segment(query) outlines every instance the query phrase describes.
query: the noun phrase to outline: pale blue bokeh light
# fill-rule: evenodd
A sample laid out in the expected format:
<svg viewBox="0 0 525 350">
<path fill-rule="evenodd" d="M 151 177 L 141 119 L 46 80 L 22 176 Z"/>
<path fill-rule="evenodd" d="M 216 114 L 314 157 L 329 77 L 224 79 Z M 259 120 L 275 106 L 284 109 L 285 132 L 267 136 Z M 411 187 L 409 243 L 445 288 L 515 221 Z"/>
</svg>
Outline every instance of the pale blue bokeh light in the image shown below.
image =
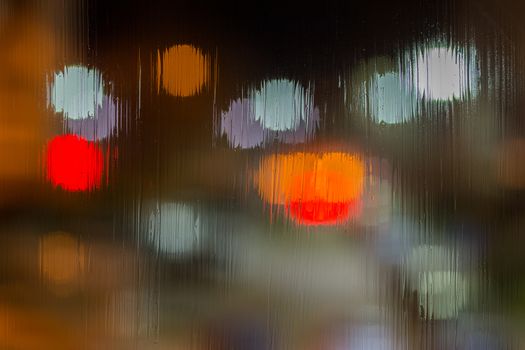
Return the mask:
<svg viewBox="0 0 525 350">
<path fill-rule="evenodd" d="M 103 98 L 103 83 L 100 71 L 82 66 L 75 65 L 65 67 L 63 71 L 55 73 L 53 81 L 51 83 L 48 96 L 49 103 L 57 113 L 63 113 L 64 117 L 70 119 L 84 119 L 94 117 L 96 109 L 102 106 Z"/>
<path fill-rule="evenodd" d="M 405 122 L 411 119 L 416 115 L 418 106 L 417 97 L 407 80 L 399 73 L 394 71 L 390 71 L 385 73 L 373 73 L 371 77 L 366 81 L 362 82 L 359 99 L 360 109 L 364 111 L 374 120 L 379 123 L 394 124 Z"/>
<path fill-rule="evenodd" d="M 228 110 L 222 113 L 219 133 L 227 137 L 230 146 L 244 148 L 264 147 L 272 143 L 293 144 L 303 143 L 312 138 L 319 125 L 320 113 L 314 103 L 313 88 L 303 86 L 299 83 L 284 79 L 266 80 L 259 88 L 250 88 L 245 96 L 231 102 Z"/>
<path fill-rule="evenodd" d="M 301 121 L 306 119 L 307 112 L 306 109 L 312 104 L 308 100 L 309 93 L 298 83 L 285 79 L 275 79 L 266 81 L 262 84 L 261 88 L 255 91 L 253 96 L 255 115 L 255 120 L 260 122 L 266 129 L 277 131 L 296 130 Z"/>
<path fill-rule="evenodd" d="M 190 254 L 198 249 L 202 239 L 201 220 L 200 215 L 194 207 L 184 203 L 169 202 L 161 204 L 159 211 L 152 211 L 149 218 L 150 224 L 148 239 L 150 245 L 164 254 L 178 256 Z"/>
</svg>

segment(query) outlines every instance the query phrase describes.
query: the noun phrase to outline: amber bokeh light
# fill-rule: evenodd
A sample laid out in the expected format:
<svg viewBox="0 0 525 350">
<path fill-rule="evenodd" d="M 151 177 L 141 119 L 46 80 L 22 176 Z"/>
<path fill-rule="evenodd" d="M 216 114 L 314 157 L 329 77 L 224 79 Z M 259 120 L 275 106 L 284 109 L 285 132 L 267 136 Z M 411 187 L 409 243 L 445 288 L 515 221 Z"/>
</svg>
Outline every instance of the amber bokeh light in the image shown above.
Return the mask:
<svg viewBox="0 0 525 350">
<path fill-rule="evenodd" d="M 177 45 L 159 53 L 157 64 L 157 81 L 164 90 L 171 95 L 181 97 L 189 97 L 197 94 L 208 84 L 210 77 L 210 60 L 209 56 L 204 54 L 201 50 L 190 45 Z"/>
<path fill-rule="evenodd" d="M 57 232 L 45 236 L 41 239 L 40 246 L 40 260 L 42 276 L 48 282 L 52 289 L 58 292 L 68 291 L 80 282 L 80 277 L 84 271 L 85 265 L 85 255 L 84 246 L 73 236 L 67 233 L 61 232 Z"/>
</svg>

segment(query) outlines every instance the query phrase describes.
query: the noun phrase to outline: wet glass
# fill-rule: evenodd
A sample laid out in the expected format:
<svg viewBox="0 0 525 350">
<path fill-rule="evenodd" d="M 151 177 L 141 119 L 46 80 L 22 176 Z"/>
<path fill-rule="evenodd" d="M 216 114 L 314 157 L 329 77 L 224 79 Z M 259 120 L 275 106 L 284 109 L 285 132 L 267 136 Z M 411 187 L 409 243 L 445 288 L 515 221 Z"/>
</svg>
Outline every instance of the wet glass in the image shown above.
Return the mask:
<svg viewBox="0 0 525 350">
<path fill-rule="evenodd" d="M 0 339 L 0 350 L 42 349 L 300 349 L 304 350 L 377 349 L 525 349 L 525 260 L 520 237 L 525 208 L 525 132 L 521 109 L 525 103 L 525 30 L 521 19 L 525 6 L 515 0 L 331 1 L 294 3 L 289 1 L 195 3 L 182 1 L 28 0 L 0 0 Z"/>
</svg>

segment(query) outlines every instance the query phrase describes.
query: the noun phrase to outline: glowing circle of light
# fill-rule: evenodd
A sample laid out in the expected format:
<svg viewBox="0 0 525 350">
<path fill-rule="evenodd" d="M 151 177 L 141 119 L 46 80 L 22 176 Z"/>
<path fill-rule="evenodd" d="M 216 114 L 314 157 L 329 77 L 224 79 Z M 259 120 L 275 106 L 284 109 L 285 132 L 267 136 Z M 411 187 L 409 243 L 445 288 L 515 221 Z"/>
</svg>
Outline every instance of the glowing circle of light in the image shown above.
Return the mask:
<svg viewBox="0 0 525 350">
<path fill-rule="evenodd" d="M 412 249 L 406 260 L 405 270 L 412 289 L 418 291 L 419 303 L 422 312 L 421 316 L 425 319 L 455 319 L 464 308 L 468 301 L 468 295 L 469 281 L 461 270 L 458 262 L 459 258 L 458 252 L 444 246 L 432 245 L 421 245 Z"/>
<path fill-rule="evenodd" d="M 72 119 L 84 119 L 95 116 L 95 112 L 97 108 L 102 107 L 103 97 L 103 82 L 101 74 L 98 70 L 78 65 L 66 66 L 63 71 L 54 74 L 54 78 L 49 88 L 48 97 L 48 101 L 57 113 L 63 113 L 65 118 Z"/>
<path fill-rule="evenodd" d="M 298 83 L 285 79 L 269 80 L 263 83 L 261 87 L 249 90 L 246 97 L 231 102 L 229 109 L 221 114 L 220 130 L 218 134 L 227 136 L 230 147 L 251 148 L 262 146 L 272 142 L 276 142 L 288 144 L 295 144 L 307 141 L 314 133 L 319 123 L 319 110 L 314 104 L 313 89 L 309 87 L 304 87 Z"/>
<path fill-rule="evenodd" d="M 196 95 L 209 83 L 211 71 L 211 60 L 209 56 L 204 54 L 201 50 L 191 45 L 183 44 L 185 45 L 176 45 L 166 50 L 159 52 L 157 64 L 157 80 L 166 92 L 174 96 L 185 97 Z"/>
<path fill-rule="evenodd" d="M 424 313 L 423 317 L 427 319 L 443 319 L 456 318 L 467 302 L 467 282 L 461 273 L 454 271 L 432 271 L 430 272 L 425 272 L 420 275 L 418 286 L 419 298 L 419 304 Z"/>
<path fill-rule="evenodd" d="M 400 64 L 387 57 L 375 57 L 360 63 L 354 70 L 350 83 L 351 88 L 348 91 L 351 103 L 349 106 L 350 110 L 355 111 L 360 115 L 370 119 L 377 123 L 381 123 L 393 125 L 411 121 L 418 113 L 418 102 L 417 89 L 414 89 L 412 81 L 409 74 L 400 70 Z"/>
<path fill-rule="evenodd" d="M 97 145 L 75 135 L 66 135 L 62 136 L 57 136 L 48 143 L 46 150 L 46 159 L 47 179 L 56 187 L 60 187 L 65 190 L 73 192 L 91 190 L 99 187 L 101 183 L 103 164 L 103 157 L 102 152 Z"/>
<path fill-rule="evenodd" d="M 151 231 L 147 238 L 150 245 L 162 253 L 173 256 L 181 256 L 190 254 L 198 249 L 200 243 L 203 238 L 203 234 L 201 228 L 201 218 L 198 212 L 190 204 L 168 202 L 161 204 L 159 213 L 155 211 L 150 214 L 149 219 L 151 227 L 156 227 L 157 229 Z"/>
<path fill-rule="evenodd" d="M 397 72 L 390 72 L 384 73 L 374 73 L 370 79 L 361 86 L 363 93 L 360 100 L 360 106 L 362 110 L 366 111 L 366 114 L 371 116 L 375 121 L 388 124 L 396 124 L 408 121 L 413 118 L 417 110 L 417 101 L 416 96 L 410 89 L 405 79 Z"/>
<path fill-rule="evenodd" d="M 66 293 L 77 284 L 80 282 L 80 278 L 85 268 L 85 251 L 84 247 L 77 238 L 70 234 L 62 232 L 49 233 L 40 239 L 40 269 L 44 278 L 55 292 Z"/>
<path fill-rule="evenodd" d="M 288 208 L 290 216 L 294 221 L 307 225 L 334 224 L 345 221 L 350 216 L 356 216 L 360 209 L 355 202 L 332 202 L 320 200 L 305 202 L 295 201 L 290 203 Z"/>
<path fill-rule="evenodd" d="M 68 133 L 77 135 L 90 141 L 94 141 L 104 139 L 111 135 L 118 125 L 119 111 L 118 104 L 113 96 L 105 90 L 102 75 L 98 70 L 76 65 L 78 66 L 66 66 L 61 72 L 55 73 L 54 78 L 48 83 L 48 104 L 53 107 L 56 113 L 62 113 L 63 117 L 64 130 Z"/>
<path fill-rule="evenodd" d="M 262 87 L 254 92 L 253 101 L 254 106 L 255 120 L 260 122 L 266 129 L 277 131 L 296 130 L 300 123 L 307 118 L 307 112 L 305 108 L 309 103 L 310 94 L 301 84 L 285 79 L 275 79 L 263 82 Z"/>
<path fill-rule="evenodd" d="M 363 190 L 364 172 L 364 166 L 361 160 L 355 155 L 334 152 L 321 154 L 306 153 L 281 154 L 268 157 L 260 163 L 257 180 L 259 195 L 270 204 L 283 206 L 292 220 L 299 224 L 306 225 L 331 225 L 343 222 L 359 214 L 360 206 L 360 198 Z"/>
<path fill-rule="evenodd" d="M 95 113 L 95 117 L 83 119 L 65 119 L 64 126 L 68 133 L 74 134 L 84 138 L 90 141 L 95 141 L 102 140 L 108 137 L 113 133 L 117 126 L 119 117 L 118 104 L 113 99 L 112 95 L 104 95 L 102 105 L 97 107 Z"/>
<path fill-rule="evenodd" d="M 474 97 L 477 93 L 477 87 L 479 76 L 476 59 L 476 51 L 466 49 L 462 50 L 445 47 L 434 47 L 423 50 L 417 54 L 415 69 L 416 85 L 420 95 L 431 101 L 448 101 L 456 99 L 464 99 L 470 96 Z"/>
</svg>

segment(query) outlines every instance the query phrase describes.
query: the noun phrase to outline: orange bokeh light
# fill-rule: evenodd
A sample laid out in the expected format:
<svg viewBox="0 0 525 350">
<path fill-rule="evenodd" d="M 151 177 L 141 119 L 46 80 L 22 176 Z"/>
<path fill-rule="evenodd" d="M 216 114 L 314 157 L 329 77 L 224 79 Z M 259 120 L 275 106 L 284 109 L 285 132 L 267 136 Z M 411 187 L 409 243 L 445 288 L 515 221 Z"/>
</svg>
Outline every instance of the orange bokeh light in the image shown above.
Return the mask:
<svg viewBox="0 0 525 350">
<path fill-rule="evenodd" d="M 339 152 L 318 154 L 308 153 L 279 154 L 267 157 L 260 164 L 257 178 L 257 185 L 260 196 L 267 202 L 273 205 L 282 205 L 293 220 L 301 224 L 311 225 L 332 224 L 344 221 L 351 217 L 355 217 L 360 211 L 360 200 L 364 178 L 364 167 L 362 162 L 357 156 Z"/>
<path fill-rule="evenodd" d="M 190 45 L 176 45 L 163 52 L 159 52 L 157 64 L 157 80 L 167 93 L 180 97 L 188 97 L 198 94 L 209 81 L 210 77 L 211 61 L 208 55 L 203 54 L 201 50 Z"/>
</svg>

